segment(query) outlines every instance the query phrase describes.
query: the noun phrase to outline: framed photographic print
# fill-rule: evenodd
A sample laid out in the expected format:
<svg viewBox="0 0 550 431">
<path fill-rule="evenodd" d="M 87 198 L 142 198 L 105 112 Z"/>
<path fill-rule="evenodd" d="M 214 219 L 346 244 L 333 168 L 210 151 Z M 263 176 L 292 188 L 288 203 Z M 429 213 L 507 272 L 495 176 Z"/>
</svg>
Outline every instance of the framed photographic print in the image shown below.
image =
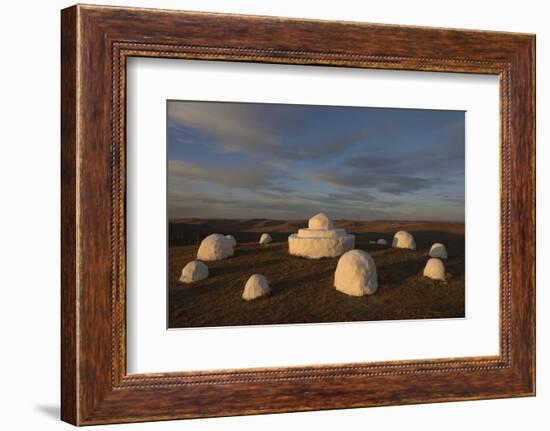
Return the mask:
<svg viewBox="0 0 550 431">
<path fill-rule="evenodd" d="M 464 273 L 465 113 L 460 111 L 276 104 L 209 102 L 169 100 L 167 106 L 168 279 L 168 328 L 443 318 L 465 317 Z M 432 247 L 425 277 L 417 273 L 419 264 L 426 263 L 426 247 Z"/>
<path fill-rule="evenodd" d="M 526 396 L 535 395 L 535 39 L 534 35 L 79 5 L 62 10 L 62 420 L 80 425 Z"/>
</svg>

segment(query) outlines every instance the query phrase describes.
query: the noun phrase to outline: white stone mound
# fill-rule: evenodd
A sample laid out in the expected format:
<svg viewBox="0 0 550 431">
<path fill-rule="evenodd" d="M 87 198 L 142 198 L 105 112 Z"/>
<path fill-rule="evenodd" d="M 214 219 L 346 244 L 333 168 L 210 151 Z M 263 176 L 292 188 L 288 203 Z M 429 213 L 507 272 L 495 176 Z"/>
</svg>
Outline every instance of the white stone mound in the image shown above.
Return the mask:
<svg viewBox="0 0 550 431">
<path fill-rule="evenodd" d="M 259 243 L 260 244 L 267 244 L 272 242 L 272 237 L 267 233 L 263 233 L 260 238 Z"/>
<path fill-rule="evenodd" d="M 291 234 L 288 239 L 289 247 L 289 252 L 291 255 L 310 258 L 336 257 L 355 247 L 355 235 L 347 234 L 344 229 L 334 229 L 332 221 L 322 212 L 309 219 L 308 228 L 299 229 L 296 234 Z"/>
<path fill-rule="evenodd" d="M 387 241 L 384 239 L 382 238 L 377 240 L 377 244 L 382 245 L 387 245 Z"/>
<path fill-rule="evenodd" d="M 316 230 L 323 229 L 321 230 L 333 229 L 333 223 L 325 213 L 321 212 L 310 218 L 308 222 L 308 228 L 311 229 Z"/>
<path fill-rule="evenodd" d="M 210 261 L 223 259 L 233 255 L 234 253 L 233 247 L 227 237 L 221 234 L 211 234 L 201 241 L 197 255 L 197 260 Z"/>
<path fill-rule="evenodd" d="M 376 264 L 369 254 L 361 250 L 356 249 L 347 252 L 340 257 L 335 273 L 334 285 L 337 290 L 352 296 L 358 296 L 369 295 L 374 293 L 378 290 Z"/>
<path fill-rule="evenodd" d="M 242 298 L 246 300 L 250 300 L 255 299 L 259 297 L 264 296 L 270 293 L 270 289 L 266 279 L 264 275 L 258 274 L 253 274 L 248 280 L 245 285 L 243 293 Z"/>
<path fill-rule="evenodd" d="M 430 258 L 427 262 L 423 274 L 426 277 L 435 280 L 440 280 L 445 281 L 445 268 L 443 263 L 440 259 L 436 258 Z"/>
<path fill-rule="evenodd" d="M 447 259 L 448 255 L 446 249 L 444 245 L 440 243 L 434 243 L 431 247 L 429 254 L 430 257 L 442 259 Z"/>
<path fill-rule="evenodd" d="M 407 249 L 416 250 L 416 244 L 413 236 L 409 232 L 405 231 L 398 231 L 393 238 L 392 247 L 397 248 L 403 248 Z"/>
<path fill-rule="evenodd" d="M 234 236 L 230 235 L 226 235 L 226 237 L 229 241 L 233 248 L 234 247 L 237 245 L 236 238 L 235 240 Z"/>
<path fill-rule="evenodd" d="M 198 281 L 205 279 L 209 276 L 209 271 L 207 266 L 203 262 L 195 260 L 190 262 L 186 264 L 182 271 L 179 281 L 185 283 L 190 283 Z"/>
</svg>

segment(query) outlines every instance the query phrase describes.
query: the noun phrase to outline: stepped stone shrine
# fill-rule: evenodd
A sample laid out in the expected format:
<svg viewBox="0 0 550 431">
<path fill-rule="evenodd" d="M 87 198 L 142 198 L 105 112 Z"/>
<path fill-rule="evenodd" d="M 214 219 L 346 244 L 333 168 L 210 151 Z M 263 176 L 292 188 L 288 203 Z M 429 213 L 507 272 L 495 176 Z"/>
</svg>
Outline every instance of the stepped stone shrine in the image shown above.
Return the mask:
<svg viewBox="0 0 550 431">
<path fill-rule="evenodd" d="M 328 216 L 322 212 L 309 219 L 308 228 L 299 229 L 297 233 L 290 235 L 288 239 L 289 247 L 289 254 L 296 256 L 315 259 L 327 257 L 336 257 L 341 255 L 347 251 L 354 249 L 355 245 L 355 236 L 347 233 L 344 229 L 335 229 L 332 222 Z"/>
</svg>

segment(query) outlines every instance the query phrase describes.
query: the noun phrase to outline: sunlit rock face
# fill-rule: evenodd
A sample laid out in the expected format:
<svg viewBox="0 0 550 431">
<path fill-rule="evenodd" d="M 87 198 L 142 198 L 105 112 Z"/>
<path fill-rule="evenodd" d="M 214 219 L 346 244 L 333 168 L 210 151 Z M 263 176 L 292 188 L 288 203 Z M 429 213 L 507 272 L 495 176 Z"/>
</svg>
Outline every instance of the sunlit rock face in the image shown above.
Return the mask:
<svg viewBox="0 0 550 431">
<path fill-rule="evenodd" d="M 270 289 L 267 281 L 264 275 L 258 274 L 253 274 L 248 280 L 243 291 L 242 298 L 246 300 L 252 300 L 266 295 L 270 293 Z"/>
<path fill-rule="evenodd" d="M 430 258 L 427 263 L 423 272 L 423 276 L 434 280 L 438 280 L 445 281 L 445 268 L 443 263 L 441 259 L 435 258 Z"/>
<path fill-rule="evenodd" d="M 309 219 L 308 228 L 299 229 L 296 234 L 291 234 L 288 239 L 289 247 L 289 254 L 297 256 L 316 259 L 326 257 L 336 257 L 355 247 L 355 236 L 347 233 L 344 229 L 334 229 L 332 222 L 325 213 L 320 213 Z"/>
<path fill-rule="evenodd" d="M 340 257 L 335 273 L 334 287 L 339 291 L 351 296 L 358 296 L 369 295 L 374 293 L 378 290 L 376 264 L 369 254 L 361 250 L 356 249 L 347 252 Z"/>
<path fill-rule="evenodd" d="M 272 237 L 267 233 L 263 233 L 260 238 L 259 243 L 260 244 L 267 244 L 272 242 Z"/>
<path fill-rule="evenodd" d="M 209 276 L 209 271 L 207 266 L 203 262 L 195 260 L 190 262 L 186 264 L 182 271 L 179 281 L 185 283 L 190 283 L 198 281 L 205 279 Z"/>
<path fill-rule="evenodd" d="M 322 229 L 322 230 L 333 229 L 333 223 L 325 213 L 321 212 L 310 218 L 308 222 L 308 228 L 311 229 L 315 230 Z"/>
<path fill-rule="evenodd" d="M 447 251 L 444 245 L 440 243 L 434 243 L 431 247 L 429 254 L 430 257 L 442 259 L 447 259 L 448 257 Z"/>
<path fill-rule="evenodd" d="M 197 255 L 197 259 L 204 261 L 212 261 L 224 259 L 234 254 L 234 250 L 232 244 L 227 238 L 227 237 L 221 234 L 211 234 L 201 241 Z"/>
<path fill-rule="evenodd" d="M 409 232 L 405 231 L 398 231 L 394 236 L 392 244 L 392 247 L 397 248 L 402 248 L 407 249 L 416 250 L 416 244 L 413 236 Z"/>
</svg>

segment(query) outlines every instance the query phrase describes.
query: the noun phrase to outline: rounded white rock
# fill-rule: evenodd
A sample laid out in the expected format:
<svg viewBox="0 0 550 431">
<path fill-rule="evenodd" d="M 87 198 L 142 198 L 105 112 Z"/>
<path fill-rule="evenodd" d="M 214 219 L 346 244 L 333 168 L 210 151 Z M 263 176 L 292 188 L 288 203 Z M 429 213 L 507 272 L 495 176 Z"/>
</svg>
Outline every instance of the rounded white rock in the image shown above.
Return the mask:
<svg viewBox="0 0 550 431">
<path fill-rule="evenodd" d="M 226 235 L 227 240 L 229 241 L 232 247 L 235 247 L 237 245 L 236 238 L 235 240 L 234 236 L 230 235 Z"/>
<path fill-rule="evenodd" d="M 263 233 L 260 238 L 259 243 L 260 244 L 267 244 L 272 242 L 272 237 L 267 233 Z"/>
<path fill-rule="evenodd" d="M 325 214 L 326 213 L 321 212 L 310 218 L 308 222 L 308 228 L 311 229 L 317 229 L 322 230 L 333 229 L 333 224 L 329 217 Z"/>
<path fill-rule="evenodd" d="M 243 299 L 248 300 L 256 299 L 256 298 L 264 296 L 270 293 L 270 289 L 267 281 L 264 275 L 258 274 L 253 274 L 248 280 L 245 285 L 244 290 L 242 296 Z"/>
<path fill-rule="evenodd" d="M 384 239 L 382 238 L 377 240 L 377 244 L 382 245 L 387 245 L 387 241 Z"/>
<path fill-rule="evenodd" d="M 440 280 L 445 281 L 445 268 L 443 263 L 440 259 L 436 258 L 430 258 L 427 262 L 424 270 L 423 275 L 428 278 L 435 280 Z"/>
<path fill-rule="evenodd" d="M 211 261 L 223 259 L 233 255 L 234 252 L 233 247 L 227 237 L 221 234 L 212 234 L 203 239 L 200 245 L 197 254 L 197 259 L 205 261 Z"/>
<path fill-rule="evenodd" d="M 398 231 L 393 238 L 392 247 L 397 248 L 403 248 L 407 249 L 416 250 L 416 244 L 413 236 L 409 232 L 405 231 Z"/>
<path fill-rule="evenodd" d="M 376 266 L 374 261 L 369 254 L 361 250 L 356 249 L 347 252 L 340 257 L 335 273 L 334 286 L 337 290 L 351 296 L 359 296 L 374 294 L 378 288 Z"/>
<path fill-rule="evenodd" d="M 209 271 L 207 266 L 203 262 L 195 260 L 186 264 L 182 271 L 179 281 L 185 283 L 190 283 L 198 281 L 205 279 L 209 276 Z"/>
<path fill-rule="evenodd" d="M 434 243 L 431 247 L 429 252 L 429 256 L 435 258 L 443 259 L 447 259 L 448 255 L 446 249 L 444 245 L 440 243 Z"/>
</svg>

